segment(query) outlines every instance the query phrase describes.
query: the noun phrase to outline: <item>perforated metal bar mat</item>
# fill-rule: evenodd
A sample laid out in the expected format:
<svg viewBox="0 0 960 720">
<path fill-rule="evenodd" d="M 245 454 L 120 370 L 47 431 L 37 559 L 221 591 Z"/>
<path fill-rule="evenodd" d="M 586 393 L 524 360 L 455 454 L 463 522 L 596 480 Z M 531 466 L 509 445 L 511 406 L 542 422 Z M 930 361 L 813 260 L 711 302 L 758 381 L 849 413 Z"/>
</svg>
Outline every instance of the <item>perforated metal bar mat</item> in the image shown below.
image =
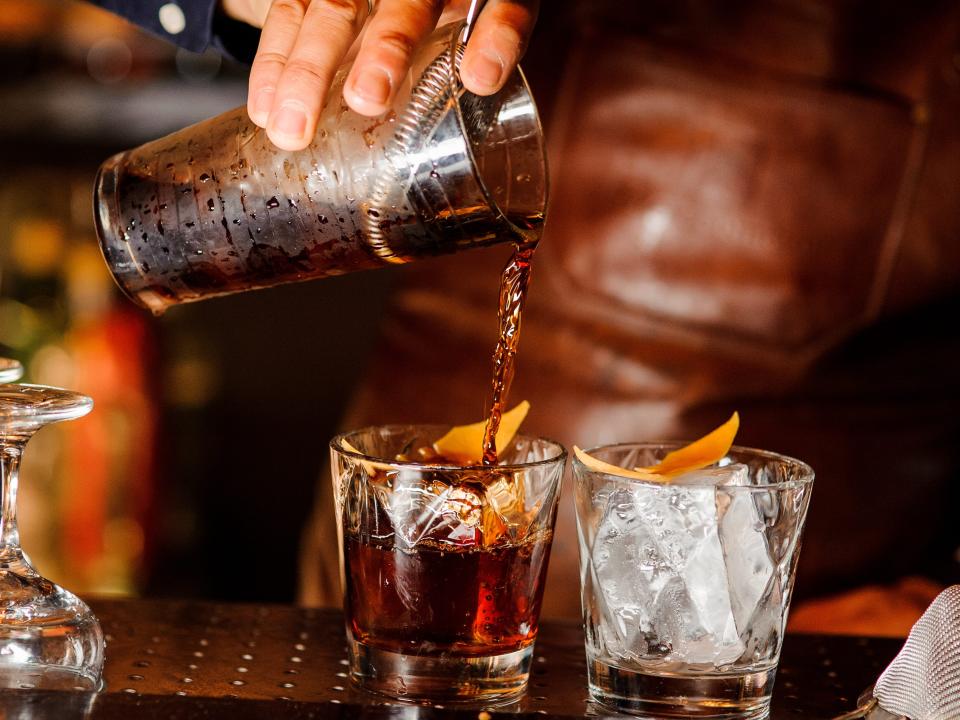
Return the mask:
<svg viewBox="0 0 960 720">
<path fill-rule="evenodd" d="M 352 687 L 348 678 L 342 616 L 338 611 L 303 609 L 294 607 L 137 600 L 91 602 L 108 638 L 104 691 L 88 709 L 57 693 L 17 692 L 15 703 L 0 701 L 0 717 L 21 719 L 87 717 L 97 720 L 154 718 L 219 720 L 329 718 L 474 719 L 481 711 L 408 705 L 367 694 Z M 787 637 L 770 716 L 776 720 L 830 718 L 849 709 L 900 648 L 901 641 L 793 635 Z M 541 627 L 527 696 L 514 705 L 490 710 L 491 714 L 566 717 L 606 715 L 605 711 L 587 700 L 582 633 L 578 623 L 544 622 Z"/>
</svg>

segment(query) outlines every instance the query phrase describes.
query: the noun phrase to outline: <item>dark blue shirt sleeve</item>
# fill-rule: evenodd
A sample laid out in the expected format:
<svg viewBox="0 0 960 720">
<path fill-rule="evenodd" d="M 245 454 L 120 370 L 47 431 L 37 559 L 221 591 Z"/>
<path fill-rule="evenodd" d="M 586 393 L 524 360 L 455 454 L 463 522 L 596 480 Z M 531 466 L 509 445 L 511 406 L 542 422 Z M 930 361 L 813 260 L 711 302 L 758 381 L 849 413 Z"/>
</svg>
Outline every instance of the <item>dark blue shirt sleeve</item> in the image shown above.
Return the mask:
<svg viewBox="0 0 960 720">
<path fill-rule="evenodd" d="M 254 56 L 259 38 L 259 30 L 241 22 L 225 17 L 218 9 L 218 0 L 89 0 L 95 4 L 128 20 L 155 35 L 190 51 L 201 52 L 210 47 L 233 59 L 249 63 Z M 178 27 L 179 23 L 169 21 L 171 17 L 178 19 L 177 7 L 183 16 L 182 30 Z M 168 4 L 175 7 L 164 9 Z"/>
</svg>

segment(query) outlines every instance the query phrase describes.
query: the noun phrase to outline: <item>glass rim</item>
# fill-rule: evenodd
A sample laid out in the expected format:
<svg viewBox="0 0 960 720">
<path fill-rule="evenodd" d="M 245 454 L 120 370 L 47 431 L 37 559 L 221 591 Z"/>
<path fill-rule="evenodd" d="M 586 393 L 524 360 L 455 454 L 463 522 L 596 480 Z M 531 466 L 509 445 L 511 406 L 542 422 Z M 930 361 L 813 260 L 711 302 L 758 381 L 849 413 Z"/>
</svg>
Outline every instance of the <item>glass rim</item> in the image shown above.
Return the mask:
<svg viewBox="0 0 960 720">
<path fill-rule="evenodd" d="M 125 150 L 114 154 L 105 160 L 97 170 L 94 183 L 94 218 L 97 243 L 102 259 L 109 270 L 109 274 L 115 286 L 126 298 L 139 307 L 149 311 L 156 315 L 156 310 L 143 300 L 138 293 L 134 293 L 121 280 L 107 256 L 106 238 L 114 234 L 111 229 L 120 227 L 120 220 L 114 217 L 114 211 L 119 205 L 116 191 L 118 170 L 120 163 L 129 151 Z M 133 263 L 142 278 L 143 274 L 139 264 Z"/>
<path fill-rule="evenodd" d="M 733 444 L 724 458 L 730 459 L 731 453 L 740 454 L 773 462 L 780 462 L 797 469 L 801 474 L 799 478 L 768 483 L 763 485 L 723 486 L 733 490 L 753 491 L 773 488 L 785 488 L 812 484 L 815 478 L 815 472 L 809 464 L 794 457 L 768 450 Z M 678 449 L 689 444 L 689 441 L 644 441 L 603 444 L 584 449 L 583 452 L 590 454 L 599 451 L 615 449 Z M 677 486 L 672 483 L 659 483 L 595 470 L 588 467 L 574 453 L 573 462 L 575 468 L 582 468 L 593 475 L 610 477 L 655 487 L 671 486 L 689 488 L 716 487 L 711 483 L 687 483 Z"/>
<path fill-rule="evenodd" d="M 462 107 L 462 92 L 469 92 L 464 88 L 460 79 L 457 51 L 466 25 L 464 21 L 450 23 L 452 30 L 449 57 L 450 61 L 449 82 L 449 90 L 454 101 L 458 124 L 465 140 L 466 153 L 469 158 L 471 171 L 488 205 L 500 221 L 506 224 L 513 233 L 519 237 L 524 237 L 528 230 L 518 226 L 512 222 L 491 193 L 479 169 Z M 530 104 L 534 122 L 540 142 L 543 173 L 543 197 L 540 210 L 545 218 L 549 196 L 549 171 L 542 119 L 526 77 L 518 63 L 508 79 L 514 74 L 518 77 L 519 83 Z"/>
<path fill-rule="evenodd" d="M 560 451 L 552 457 L 524 463 L 499 464 L 491 466 L 482 465 L 434 464 L 415 461 L 400 461 L 380 457 L 350 450 L 342 446 L 342 441 L 361 433 L 374 430 L 387 431 L 415 428 L 424 429 L 448 430 L 454 426 L 435 423 L 415 424 L 397 424 L 373 425 L 337 434 L 329 442 L 330 450 L 363 462 L 376 462 L 400 470 L 440 471 L 445 472 L 470 470 L 509 471 L 519 471 L 566 462 L 568 451 L 564 445 L 550 438 L 519 433 L 513 437 L 538 441 L 554 447 Z"/>
</svg>

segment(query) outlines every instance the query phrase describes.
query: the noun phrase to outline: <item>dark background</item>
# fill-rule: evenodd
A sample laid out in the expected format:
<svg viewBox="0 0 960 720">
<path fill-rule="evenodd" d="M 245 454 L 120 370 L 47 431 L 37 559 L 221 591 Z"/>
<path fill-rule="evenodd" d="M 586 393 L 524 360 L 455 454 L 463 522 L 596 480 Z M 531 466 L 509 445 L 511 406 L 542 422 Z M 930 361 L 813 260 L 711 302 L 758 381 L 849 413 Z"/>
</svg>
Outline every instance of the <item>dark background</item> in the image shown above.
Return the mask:
<svg viewBox="0 0 960 720">
<path fill-rule="evenodd" d="M 146 534 L 143 551 L 124 560 L 132 565 L 126 586 L 105 585 L 95 572 L 80 573 L 73 562 L 68 540 L 51 521 L 52 559 L 71 590 L 137 592 L 153 595 L 290 602 L 295 596 L 298 544 L 331 438 L 357 376 L 364 370 L 397 271 L 381 271 L 286 287 L 175 308 L 156 320 L 110 289 L 111 311 L 131 317 L 144 331 L 142 345 L 149 400 L 159 419 L 152 435 L 154 467 L 120 468 L 113 478 L 121 485 L 146 479 L 148 496 L 145 508 L 127 508 Z M 0 63 L 6 68 L 0 81 L 0 145 L 6 166 L 2 222 L 10 233 L 23 216 L 51 222 L 65 229 L 66 247 L 93 243 L 90 195 L 97 166 L 110 155 L 246 102 L 246 69 L 215 58 L 178 51 L 99 11 L 79 4 L 30 0 L 3 4 L 7 19 L 0 27 Z M 21 271 L 0 245 L 0 296 L 19 303 L 18 308 L 41 308 L 51 342 L 70 350 L 59 338 L 69 336 L 78 321 L 66 289 L 69 258 L 38 278 Z M 0 315 L 0 352 L 25 361 L 28 381 L 47 381 L 34 362 L 40 341 L 16 335 Z M 115 491 L 103 501 L 108 516 L 123 514 L 130 495 Z M 28 506 L 23 512 L 28 552 L 32 514 Z M 28 454 L 24 485 L 30 482 L 34 464 Z M 118 432 L 112 442 L 126 442 Z"/>
</svg>

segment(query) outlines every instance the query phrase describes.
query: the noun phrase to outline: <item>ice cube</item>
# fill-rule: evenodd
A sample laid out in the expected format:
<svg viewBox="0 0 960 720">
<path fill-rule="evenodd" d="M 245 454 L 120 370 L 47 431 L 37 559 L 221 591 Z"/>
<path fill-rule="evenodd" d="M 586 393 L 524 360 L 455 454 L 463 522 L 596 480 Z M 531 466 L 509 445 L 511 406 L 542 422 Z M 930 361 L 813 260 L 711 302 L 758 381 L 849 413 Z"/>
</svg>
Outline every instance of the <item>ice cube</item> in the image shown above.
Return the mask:
<svg viewBox="0 0 960 720">
<path fill-rule="evenodd" d="M 750 484 L 749 469 L 746 465 L 735 463 L 722 466 L 713 466 L 685 473 L 673 479 L 672 485 L 723 486 L 742 486 Z"/>
<path fill-rule="evenodd" d="M 592 552 L 592 567 L 603 602 L 600 631 L 609 652 L 625 658 L 646 655 L 646 645 L 642 643 L 643 633 L 650 630 L 650 611 L 656 599 L 656 568 L 658 557 L 655 543 L 639 517 L 633 493 L 625 488 L 611 493 L 599 525 Z"/>
<path fill-rule="evenodd" d="M 626 659 L 659 658 L 668 662 L 726 664 L 738 658 L 743 652 L 733 615 L 717 525 L 714 487 L 652 486 L 642 484 L 632 488 L 621 488 L 611 494 L 598 530 L 591 558 L 606 608 L 603 633 L 609 652 Z"/>
<path fill-rule="evenodd" d="M 653 535 L 671 568 L 679 577 L 687 598 L 689 619 L 679 633 L 673 632 L 668 637 L 673 650 L 671 659 L 694 664 L 707 663 L 719 666 L 731 662 L 740 656 L 743 650 L 734 621 L 726 575 L 723 569 L 723 555 L 718 530 L 714 488 L 673 486 L 640 493 L 638 507 L 645 521 L 653 525 Z M 669 616 L 654 618 L 654 622 L 669 628 Z M 675 604 L 684 605 L 683 595 L 674 590 Z M 666 606 L 661 601 L 658 608 Z"/>
<path fill-rule="evenodd" d="M 733 463 L 726 466 L 705 468 L 676 478 L 675 484 L 715 485 L 716 489 L 716 501 L 720 541 L 723 549 L 723 564 L 726 570 L 730 601 L 738 633 L 744 635 L 759 604 L 767 592 L 774 569 L 767 542 L 763 520 L 754 500 L 761 491 L 751 491 L 743 489 L 751 485 L 749 471 L 746 465 Z"/>
<path fill-rule="evenodd" d="M 718 487 L 719 531 L 724 551 L 724 557 L 733 610 L 738 630 L 742 634 L 746 632 L 756 611 L 768 592 L 774 573 L 774 566 L 767 543 L 765 523 L 755 504 L 755 492 L 744 489 L 726 490 Z"/>
<path fill-rule="evenodd" d="M 482 489 L 469 483 L 449 484 L 440 479 L 433 479 L 416 474 L 409 478 L 404 478 L 402 470 L 387 498 L 387 512 L 395 532 L 395 542 L 402 548 L 413 549 L 420 541 L 429 540 L 461 546 L 471 546 L 480 542 L 483 503 L 481 495 Z"/>
<path fill-rule="evenodd" d="M 525 503 L 525 485 L 523 477 L 516 473 L 504 473 L 484 484 L 485 501 L 482 511 L 482 544 L 487 548 L 506 542 L 517 542 L 521 540 L 524 533 L 529 526 L 529 519 L 534 513 L 528 513 Z"/>
</svg>

